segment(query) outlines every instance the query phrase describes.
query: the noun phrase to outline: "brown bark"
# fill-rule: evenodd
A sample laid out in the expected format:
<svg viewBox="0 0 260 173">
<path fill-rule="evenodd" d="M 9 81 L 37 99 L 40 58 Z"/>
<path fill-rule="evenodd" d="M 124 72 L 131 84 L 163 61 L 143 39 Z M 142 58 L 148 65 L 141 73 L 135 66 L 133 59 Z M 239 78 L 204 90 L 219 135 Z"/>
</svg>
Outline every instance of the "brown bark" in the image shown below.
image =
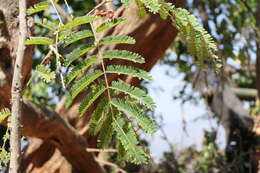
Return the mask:
<svg viewBox="0 0 260 173">
<path fill-rule="evenodd" d="M 18 173 L 20 168 L 21 158 L 21 120 L 22 114 L 21 110 L 22 102 L 21 104 L 22 96 L 22 78 L 23 80 L 22 72 L 22 68 L 24 63 L 25 49 L 24 41 L 26 40 L 27 35 L 27 31 L 26 8 L 26 4 L 27 4 L 26 0 L 20 0 L 19 3 L 19 31 L 18 46 L 16 56 L 12 81 L 11 94 L 12 99 L 11 102 L 12 111 L 11 112 L 10 135 L 10 161 L 9 172 L 12 173 Z"/>
</svg>

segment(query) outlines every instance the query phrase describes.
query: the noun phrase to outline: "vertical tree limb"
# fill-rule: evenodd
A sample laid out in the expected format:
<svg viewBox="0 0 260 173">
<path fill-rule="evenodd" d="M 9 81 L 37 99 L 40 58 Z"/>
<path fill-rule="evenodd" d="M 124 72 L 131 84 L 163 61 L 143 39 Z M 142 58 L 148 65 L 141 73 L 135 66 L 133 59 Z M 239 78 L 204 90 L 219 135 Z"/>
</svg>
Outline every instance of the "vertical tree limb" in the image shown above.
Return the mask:
<svg viewBox="0 0 260 173">
<path fill-rule="evenodd" d="M 26 14 L 26 0 L 19 0 L 19 39 L 15 65 L 14 70 L 11 90 L 12 98 L 11 105 L 12 103 L 11 125 L 11 131 L 10 144 L 11 152 L 10 163 L 10 167 L 9 172 L 12 173 L 16 173 L 19 171 L 21 152 L 21 145 L 20 141 L 21 133 L 20 126 L 21 126 L 20 122 L 21 116 L 21 110 L 22 88 L 22 68 L 24 59 L 25 49 L 24 41 L 25 41 L 27 33 Z"/>
</svg>

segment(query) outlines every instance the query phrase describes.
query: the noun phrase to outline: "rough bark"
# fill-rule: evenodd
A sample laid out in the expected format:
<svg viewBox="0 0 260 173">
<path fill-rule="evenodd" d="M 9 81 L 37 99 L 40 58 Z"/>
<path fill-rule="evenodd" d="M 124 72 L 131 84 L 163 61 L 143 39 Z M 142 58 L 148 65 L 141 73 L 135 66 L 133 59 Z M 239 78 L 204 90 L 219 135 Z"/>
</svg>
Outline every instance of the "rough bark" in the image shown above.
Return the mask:
<svg viewBox="0 0 260 173">
<path fill-rule="evenodd" d="M 22 114 L 21 110 L 22 90 L 22 80 L 23 78 L 22 73 L 22 69 L 24 60 L 25 50 L 25 45 L 23 44 L 26 39 L 27 35 L 27 31 L 26 10 L 26 0 L 20 0 L 19 3 L 19 33 L 18 48 L 17 50 L 15 63 L 13 76 L 12 83 L 11 91 L 12 102 L 11 100 L 12 108 L 10 128 L 10 163 L 9 172 L 12 173 L 18 173 L 19 171 L 21 156 L 21 120 Z"/>
</svg>

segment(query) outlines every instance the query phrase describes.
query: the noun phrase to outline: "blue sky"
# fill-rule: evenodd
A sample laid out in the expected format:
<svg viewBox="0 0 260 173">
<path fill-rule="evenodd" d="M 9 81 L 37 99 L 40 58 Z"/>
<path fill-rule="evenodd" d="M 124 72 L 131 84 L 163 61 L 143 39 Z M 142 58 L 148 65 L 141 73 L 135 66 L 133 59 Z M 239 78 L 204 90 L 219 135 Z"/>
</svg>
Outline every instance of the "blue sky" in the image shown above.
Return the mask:
<svg viewBox="0 0 260 173">
<path fill-rule="evenodd" d="M 164 121 L 164 125 L 163 127 L 170 141 L 179 149 L 195 144 L 199 150 L 203 136 L 203 129 L 211 130 L 211 127 L 217 127 L 216 121 L 208 119 L 201 119 L 195 122 L 194 120 L 204 115 L 210 115 L 210 112 L 205 105 L 202 99 L 197 106 L 191 103 L 186 103 L 183 105 L 180 100 L 173 100 L 173 95 L 176 95 L 181 89 L 183 83 L 182 78 L 183 76 L 178 73 L 175 68 L 164 65 L 158 64 L 152 69 L 151 73 L 154 79 L 151 83 L 148 84 L 149 91 L 149 95 L 153 98 L 157 106 L 155 116 L 162 114 Z M 157 160 L 162 156 L 163 152 L 169 150 L 167 143 L 162 139 L 162 135 L 159 130 L 153 137 L 147 137 L 151 143 L 150 147 L 151 151 L 153 157 Z M 222 127 L 219 127 L 218 130 L 218 140 L 217 140 L 221 147 L 224 147 L 225 143 L 224 131 Z M 183 117 L 186 121 L 186 131 L 188 132 L 188 136 L 183 130 Z M 168 70 L 174 78 L 168 76 L 165 72 Z M 192 88 L 190 92 L 194 92 Z"/>
</svg>

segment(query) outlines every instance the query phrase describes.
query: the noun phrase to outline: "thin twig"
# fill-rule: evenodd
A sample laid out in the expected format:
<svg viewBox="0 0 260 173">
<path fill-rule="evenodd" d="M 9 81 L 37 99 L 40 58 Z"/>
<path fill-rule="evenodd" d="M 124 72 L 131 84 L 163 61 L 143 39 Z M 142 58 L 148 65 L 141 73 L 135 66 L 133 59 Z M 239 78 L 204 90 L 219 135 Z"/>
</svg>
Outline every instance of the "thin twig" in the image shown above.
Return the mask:
<svg viewBox="0 0 260 173">
<path fill-rule="evenodd" d="M 53 55 L 53 51 L 51 49 L 43 59 L 41 63 L 40 62 L 41 65 L 45 63 L 45 61 L 49 60 L 52 55 Z"/>
<path fill-rule="evenodd" d="M 56 62 L 57 70 L 60 75 L 62 86 L 65 90 L 66 87 L 65 86 L 64 78 L 62 72 L 60 58 L 61 57 L 58 52 L 58 35 L 59 37 L 58 33 L 59 35 L 58 31 L 56 34 L 55 45 L 55 50 L 54 48 L 55 52 L 54 50 L 56 57 Z"/>
<path fill-rule="evenodd" d="M 105 149 L 91 148 L 87 148 L 87 150 L 86 148 L 87 152 L 104 152 L 109 153 L 114 152 L 118 152 L 118 150 L 114 149 Z"/>
<path fill-rule="evenodd" d="M 94 12 L 96 10 L 100 7 L 106 4 L 107 3 L 112 1 L 106 0 L 105 0 L 103 1 L 99 4 L 96 6 L 90 11 L 86 14 L 87 16 Z"/>
<path fill-rule="evenodd" d="M 104 74 L 106 89 L 107 87 L 107 91 L 109 102 L 109 106 L 111 110 L 112 116 L 112 118 L 116 117 L 114 115 L 113 108 L 111 102 L 112 99 L 111 98 L 110 90 L 109 89 L 109 85 L 108 78 L 106 72 L 105 65 L 103 60 L 102 55 L 100 51 L 100 47 L 98 43 L 96 30 L 95 29 L 93 25 L 93 23 L 90 23 L 91 28 L 93 32 L 93 34 L 95 41 L 94 43 L 97 49 L 97 56 L 99 60 L 100 58 L 101 62 L 102 70 Z M 102 2 L 106 2 L 108 1 L 104 1 Z"/>
<path fill-rule="evenodd" d="M 73 18 L 72 11 L 68 4 L 67 0 L 64 0 L 65 3 L 69 14 L 70 14 L 71 18 Z"/>
<path fill-rule="evenodd" d="M 54 4 L 59 14 L 66 19 L 66 20 L 70 22 L 70 20 L 71 22 L 73 18 L 72 14 L 67 13 L 59 4 Z"/>
<path fill-rule="evenodd" d="M 24 60 L 25 51 L 25 47 L 24 42 L 26 39 L 27 33 L 26 12 L 26 0 L 19 0 L 19 33 L 20 31 L 19 38 L 18 47 L 16 55 L 16 59 L 14 69 L 12 84 L 12 97 L 11 102 L 12 106 L 11 121 L 11 126 L 10 147 L 11 151 L 10 162 L 9 173 L 18 173 L 20 165 L 21 149 L 21 115 L 22 111 L 21 113 L 22 87 L 22 68 Z"/>
<path fill-rule="evenodd" d="M 60 23 L 60 24 L 64 25 L 60 16 L 56 7 L 55 2 L 54 4 L 53 0 L 49 0 L 51 3 L 59 19 Z"/>
</svg>

